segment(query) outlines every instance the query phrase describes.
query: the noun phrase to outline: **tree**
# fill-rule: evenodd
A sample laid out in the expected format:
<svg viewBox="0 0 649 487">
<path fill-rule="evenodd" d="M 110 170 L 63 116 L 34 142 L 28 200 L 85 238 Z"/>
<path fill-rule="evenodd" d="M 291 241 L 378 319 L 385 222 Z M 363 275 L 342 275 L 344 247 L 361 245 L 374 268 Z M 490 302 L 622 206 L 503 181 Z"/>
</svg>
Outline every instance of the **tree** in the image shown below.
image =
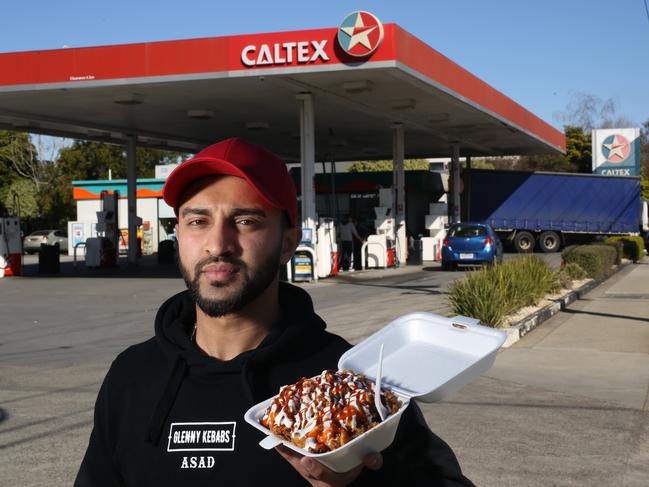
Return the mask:
<svg viewBox="0 0 649 487">
<path fill-rule="evenodd" d="M 642 125 L 640 133 L 640 147 L 641 169 L 641 198 L 649 201 L 649 118 Z"/>
<path fill-rule="evenodd" d="M 592 153 L 591 138 L 590 134 L 586 133 L 582 127 L 570 126 L 565 126 L 564 130 L 566 137 L 566 153 L 565 158 L 577 172 L 588 173 L 592 172 Z"/>
<path fill-rule="evenodd" d="M 26 150 L 28 146 L 28 137 L 24 134 L 1 130 L 0 133 L 0 215 L 7 214 L 13 207 L 13 199 L 11 199 L 12 205 L 6 207 L 5 203 L 8 199 L 8 195 L 13 182 L 19 179 L 20 175 L 15 170 L 12 154 L 21 147 Z M 28 154 L 18 154 L 19 158 L 26 159 Z M 16 139 L 20 140 L 20 143 L 15 143 Z"/>
<path fill-rule="evenodd" d="M 649 173 L 643 166 L 641 169 L 641 178 L 640 182 L 641 192 L 641 196 L 640 196 L 642 200 L 649 200 Z"/>
<path fill-rule="evenodd" d="M 125 146 L 89 141 L 76 140 L 71 146 L 63 148 L 60 152 L 57 164 L 60 172 L 69 176 L 74 180 L 91 180 L 108 179 L 109 170 L 111 170 L 113 179 L 126 179 L 127 166 Z M 175 152 L 144 148 L 136 148 L 136 170 L 138 178 L 149 178 L 154 176 L 155 165 L 173 163 L 186 159 L 186 154 Z"/>
<path fill-rule="evenodd" d="M 577 172 L 588 173 L 592 172 L 591 145 L 590 135 L 586 134 L 582 127 L 569 126 L 565 126 L 564 130 L 566 137 L 566 154 L 550 154 L 523 156 L 520 157 L 516 164 L 516 169 L 525 170 L 567 172 Z"/>
<path fill-rule="evenodd" d="M 375 161 L 367 160 L 359 160 L 361 161 L 356 161 L 348 167 L 347 172 L 368 172 L 391 171 L 393 170 L 393 160 L 379 160 Z M 404 162 L 404 170 L 428 170 L 429 164 L 427 160 L 423 159 L 406 159 Z"/>
<path fill-rule="evenodd" d="M 569 126 L 580 127 L 588 134 L 591 130 L 599 128 L 630 127 L 636 125 L 624 116 L 617 114 L 617 103 L 611 98 L 604 100 L 595 95 L 579 92 L 575 92 L 565 111 L 556 113 L 555 117 Z"/>
<path fill-rule="evenodd" d="M 39 217 L 41 212 L 39 201 L 39 193 L 38 188 L 34 182 L 25 178 L 20 178 L 14 180 L 9 187 L 3 198 L 4 205 L 12 216 L 18 216 L 26 219 Z"/>
<path fill-rule="evenodd" d="M 496 169 L 496 164 L 490 160 L 489 160 L 485 158 L 477 158 L 471 160 L 471 168 L 476 169 L 489 169 L 491 170 Z"/>
<path fill-rule="evenodd" d="M 27 133 L 7 132 L 0 147 L 0 158 L 8 161 L 11 168 L 17 176 L 32 181 L 38 188 L 49 183 L 47 179 L 49 162 L 39 159 L 37 150 Z"/>
</svg>

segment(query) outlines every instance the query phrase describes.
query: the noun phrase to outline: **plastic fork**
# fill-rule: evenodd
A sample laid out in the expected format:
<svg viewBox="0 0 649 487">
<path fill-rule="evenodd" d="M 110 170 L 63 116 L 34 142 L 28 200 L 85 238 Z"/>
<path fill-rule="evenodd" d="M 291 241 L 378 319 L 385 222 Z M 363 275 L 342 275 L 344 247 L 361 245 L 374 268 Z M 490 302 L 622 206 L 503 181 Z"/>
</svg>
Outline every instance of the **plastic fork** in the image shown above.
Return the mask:
<svg viewBox="0 0 649 487">
<path fill-rule="evenodd" d="M 375 406 L 381 418 L 382 422 L 386 420 L 389 414 L 387 408 L 382 404 L 381 397 L 382 364 L 384 344 L 381 344 L 380 349 L 378 362 L 374 393 L 374 398 Z"/>
</svg>

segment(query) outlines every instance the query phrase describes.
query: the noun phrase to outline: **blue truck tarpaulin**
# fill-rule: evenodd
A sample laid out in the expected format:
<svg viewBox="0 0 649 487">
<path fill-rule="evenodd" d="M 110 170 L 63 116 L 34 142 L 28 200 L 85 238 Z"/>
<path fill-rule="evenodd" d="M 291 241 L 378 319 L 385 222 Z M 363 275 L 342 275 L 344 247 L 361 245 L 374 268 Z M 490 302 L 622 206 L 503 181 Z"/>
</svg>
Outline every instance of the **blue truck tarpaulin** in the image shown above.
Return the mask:
<svg viewBox="0 0 649 487">
<path fill-rule="evenodd" d="M 514 229 L 536 231 L 548 230 L 579 233 L 638 233 L 640 223 L 640 183 L 638 178 L 622 177 L 608 177 L 596 175 L 509 171 L 496 171 L 471 169 L 470 174 L 469 220 L 489 223 L 495 230 L 507 230 Z"/>
</svg>

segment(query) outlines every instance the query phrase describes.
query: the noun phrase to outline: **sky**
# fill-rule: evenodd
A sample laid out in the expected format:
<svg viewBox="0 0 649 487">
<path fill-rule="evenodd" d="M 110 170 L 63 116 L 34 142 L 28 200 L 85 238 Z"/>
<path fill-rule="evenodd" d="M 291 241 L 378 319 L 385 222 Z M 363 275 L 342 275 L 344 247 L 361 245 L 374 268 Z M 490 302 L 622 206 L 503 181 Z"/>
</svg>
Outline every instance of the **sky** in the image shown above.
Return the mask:
<svg viewBox="0 0 649 487">
<path fill-rule="evenodd" d="M 104 45 L 330 27 L 337 27 L 346 14 L 356 10 L 369 10 L 385 23 L 395 23 L 557 128 L 561 128 L 568 105 L 582 94 L 614 101 L 617 115 L 625 117 L 637 126 L 649 119 L 649 17 L 644 0 L 490 0 L 429 0 L 339 1 L 167 0 L 35 0 L 19 2 L 12 0 L 2 2 L 2 29 L 0 33 L 0 52 L 7 52 Z"/>
</svg>

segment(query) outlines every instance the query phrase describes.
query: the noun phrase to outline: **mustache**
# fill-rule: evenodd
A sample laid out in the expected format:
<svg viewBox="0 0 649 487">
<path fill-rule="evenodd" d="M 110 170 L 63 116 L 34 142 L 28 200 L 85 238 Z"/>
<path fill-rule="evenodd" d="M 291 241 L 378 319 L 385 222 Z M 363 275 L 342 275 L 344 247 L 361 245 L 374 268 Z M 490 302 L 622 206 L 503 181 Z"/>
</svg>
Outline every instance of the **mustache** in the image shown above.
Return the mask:
<svg viewBox="0 0 649 487">
<path fill-rule="evenodd" d="M 210 264 L 217 263 L 224 263 L 237 266 L 242 268 L 246 268 L 246 264 L 241 260 L 233 257 L 227 256 L 210 256 L 203 259 L 196 263 L 195 268 L 195 274 L 196 279 L 204 267 Z"/>
</svg>

